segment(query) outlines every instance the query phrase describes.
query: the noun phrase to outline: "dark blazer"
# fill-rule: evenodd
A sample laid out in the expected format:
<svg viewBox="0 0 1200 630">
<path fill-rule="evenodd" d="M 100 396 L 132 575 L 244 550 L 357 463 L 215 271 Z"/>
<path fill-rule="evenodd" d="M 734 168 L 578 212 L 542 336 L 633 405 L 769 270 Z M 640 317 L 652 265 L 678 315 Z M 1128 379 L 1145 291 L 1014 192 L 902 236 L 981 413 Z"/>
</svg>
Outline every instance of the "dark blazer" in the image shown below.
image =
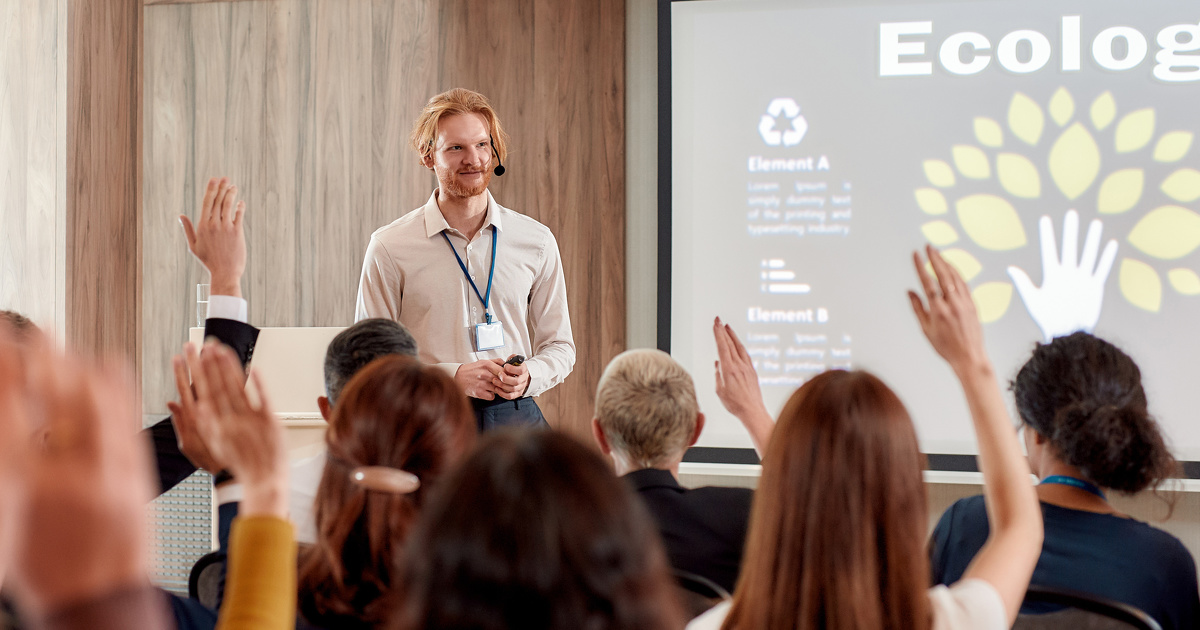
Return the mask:
<svg viewBox="0 0 1200 630">
<path fill-rule="evenodd" d="M 732 592 L 737 581 L 747 530 L 753 491 L 745 488 L 707 487 L 688 489 L 681 486 L 669 470 L 644 469 L 629 473 L 623 477 L 633 486 L 656 521 L 670 562 L 675 569 L 703 576 Z"/>
<path fill-rule="evenodd" d="M 148 434 L 153 444 L 156 468 L 160 483 L 160 493 L 166 492 L 195 472 L 198 468 L 180 451 L 172 419 L 168 417 L 149 428 L 144 430 L 142 434 Z M 259 331 L 256 327 L 234 320 L 211 318 L 206 320 L 205 338 L 213 337 L 228 346 L 236 352 L 243 365 L 248 365 L 252 358 Z"/>
</svg>

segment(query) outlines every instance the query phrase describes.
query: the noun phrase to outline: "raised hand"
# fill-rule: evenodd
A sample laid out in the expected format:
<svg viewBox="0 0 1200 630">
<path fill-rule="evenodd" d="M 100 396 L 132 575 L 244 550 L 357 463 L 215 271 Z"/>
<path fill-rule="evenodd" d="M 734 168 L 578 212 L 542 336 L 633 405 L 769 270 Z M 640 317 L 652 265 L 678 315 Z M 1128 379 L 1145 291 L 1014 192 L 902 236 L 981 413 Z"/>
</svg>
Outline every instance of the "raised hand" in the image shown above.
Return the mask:
<svg viewBox="0 0 1200 630">
<path fill-rule="evenodd" d="M 1106 282 L 1114 262 L 1118 246 L 1116 240 L 1109 240 L 1101 255 L 1099 251 L 1102 229 L 1101 221 L 1095 219 L 1090 223 L 1081 257 L 1077 257 L 1079 217 L 1075 210 L 1068 210 L 1063 221 L 1062 259 L 1056 251 L 1053 226 L 1050 217 L 1044 215 L 1039 222 L 1039 231 L 1043 272 L 1042 287 L 1035 287 L 1026 272 L 1015 266 L 1008 267 L 1008 272 L 1029 313 L 1041 330 L 1045 342 L 1080 330 L 1092 332 L 1100 316 Z"/>
<path fill-rule="evenodd" d="M 945 261 L 936 249 L 927 245 L 926 252 L 937 279 L 931 277 L 922 264 L 920 255 L 914 252 L 913 261 L 927 301 L 927 306 L 915 292 L 909 291 L 908 296 L 923 332 L 937 353 L 945 359 L 960 376 L 970 368 L 988 364 L 981 326 L 969 288 L 958 272 Z"/>
<path fill-rule="evenodd" d="M 1041 549 L 1043 534 L 1042 521 L 1027 462 L 1019 448 L 1001 391 L 985 349 L 982 330 L 969 289 L 958 273 L 930 246 L 926 252 L 937 279 L 931 277 L 922 264 L 920 255 L 914 252 L 913 261 L 925 295 L 925 303 L 917 293 L 909 291 L 909 298 L 922 330 L 934 348 L 952 367 L 963 389 L 978 440 L 978 464 L 984 478 L 984 492 L 988 518 L 991 525 L 988 540 L 967 569 L 964 578 L 977 578 L 988 582 L 999 593 L 1004 604 L 1009 626 L 1015 620 Z"/>
<path fill-rule="evenodd" d="M 716 386 L 716 392 L 724 407 L 746 427 L 760 456 L 764 454 L 774 423 L 764 404 L 757 374 L 750 355 L 730 326 L 722 323 L 719 317 L 714 319 L 713 331 L 718 353 L 718 360 L 714 363 Z"/>
<path fill-rule="evenodd" d="M 5 326 L 0 326 L 0 587 L 4 582 L 4 577 L 13 552 L 20 521 L 21 499 L 24 492 L 24 469 L 30 446 L 32 429 L 29 416 L 31 402 L 27 394 L 26 377 L 29 366 L 26 359 L 27 350 L 12 336 L 12 330 Z"/>
<path fill-rule="evenodd" d="M 23 602 L 36 616 L 108 594 L 148 585 L 147 568 L 148 552 L 145 531 L 145 504 L 153 494 L 148 447 L 133 430 L 140 422 L 140 410 L 129 370 L 123 366 L 93 366 L 75 358 L 59 356 L 48 345 L 34 351 L 41 365 L 29 370 L 29 391 L 43 417 L 46 436 L 43 448 L 30 448 L 25 474 L 27 494 L 22 531 L 12 577 Z"/>
<path fill-rule="evenodd" d="M 235 353 L 223 345 L 212 343 L 206 345 L 202 355 L 188 354 L 196 395 L 195 416 L 197 429 L 215 460 L 222 462 L 244 487 L 241 514 L 266 514 L 287 518 L 288 464 L 282 426 L 272 413 L 256 373 L 251 376 L 261 401 L 258 405 L 252 404 L 245 390 L 242 367 Z"/>
<path fill-rule="evenodd" d="M 180 399 L 178 403 L 167 401 L 167 406 L 172 415 L 172 422 L 174 426 L 180 451 L 197 467 L 215 474 L 225 467 L 213 456 L 200 432 L 196 418 L 196 405 L 195 394 L 189 380 L 188 363 L 200 366 L 199 355 L 194 344 L 185 344 L 185 355 L 175 356 L 172 363 L 176 387 Z"/>
<path fill-rule="evenodd" d="M 238 188 L 226 178 L 211 178 L 208 183 L 201 207 L 201 214 L 195 227 L 186 215 L 179 218 L 187 239 L 189 249 L 211 274 L 210 294 L 241 297 L 241 279 L 245 269 L 247 256 L 243 220 L 245 209 L 245 201 L 237 201 Z"/>
</svg>

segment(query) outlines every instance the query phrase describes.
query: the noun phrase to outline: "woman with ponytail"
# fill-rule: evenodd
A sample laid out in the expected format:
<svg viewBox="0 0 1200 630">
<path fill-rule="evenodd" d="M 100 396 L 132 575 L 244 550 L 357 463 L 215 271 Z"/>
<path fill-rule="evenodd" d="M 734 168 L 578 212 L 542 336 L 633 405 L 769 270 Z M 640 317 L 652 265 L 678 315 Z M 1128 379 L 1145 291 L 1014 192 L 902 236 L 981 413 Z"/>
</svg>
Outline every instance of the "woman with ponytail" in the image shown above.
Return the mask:
<svg viewBox="0 0 1200 630">
<path fill-rule="evenodd" d="M 314 508 L 316 539 L 313 545 L 302 545 L 298 553 L 298 607 L 295 626 L 300 630 L 329 629 L 364 630 L 379 627 L 392 616 L 399 599 L 395 569 L 398 556 L 432 488 L 473 446 L 476 433 L 474 413 L 456 384 L 445 372 L 406 356 L 388 355 L 377 359 L 360 369 L 340 391 L 326 431 L 327 459 L 317 491 Z M 195 617 L 180 629 L 211 628 L 214 620 Z M 221 549 L 228 549 L 228 528 L 221 527 Z"/>
<path fill-rule="evenodd" d="M 473 445 L 476 431 L 474 416 L 464 396 L 450 377 L 440 370 L 407 357 L 391 356 L 378 359 L 356 374 L 340 394 L 326 433 L 328 458 L 315 500 L 316 544 L 300 550 L 299 575 L 299 617 L 309 625 L 327 628 L 375 628 L 390 618 L 396 601 L 394 568 L 401 549 L 431 488 Z M 388 469 L 414 474 L 420 482 L 415 491 L 387 487 Z M 384 484 L 363 483 L 382 476 Z"/>
<path fill-rule="evenodd" d="M 1137 364 L 1114 345 L 1087 333 L 1079 332 L 1039 345 L 1012 383 L 1032 472 L 1041 480 L 1037 489 L 1045 526 L 1044 544 L 1031 583 L 1080 591 L 1136 606 L 1156 618 L 1164 629 L 1200 627 L 1200 611 L 1195 564 L 1186 548 L 1173 536 L 1122 514 L 1107 501 L 1109 491 L 1131 495 L 1155 487 L 1176 474 L 1178 467 L 1149 411 Z M 931 544 L 935 582 L 949 584 L 960 578 L 988 536 L 989 526 L 982 496 L 959 500 L 943 515 L 934 532 Z"/>
</svg>

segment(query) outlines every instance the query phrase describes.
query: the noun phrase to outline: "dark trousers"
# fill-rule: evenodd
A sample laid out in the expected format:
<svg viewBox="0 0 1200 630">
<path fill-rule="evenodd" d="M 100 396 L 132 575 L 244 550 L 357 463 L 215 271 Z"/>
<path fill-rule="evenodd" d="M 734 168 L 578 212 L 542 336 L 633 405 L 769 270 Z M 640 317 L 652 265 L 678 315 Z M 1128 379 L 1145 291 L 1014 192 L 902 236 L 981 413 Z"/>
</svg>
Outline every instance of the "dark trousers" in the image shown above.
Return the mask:
<svg viewBox="0 0 1200 630">
<path fill-rule="evenodd" d="M 525 397 L 514 400 L 508 400 L 497 397 L 493 400 L 470 398 L 476 416 L 478 429 L 481 433 L 498 428 L 513 426 L 526 426 L 544 428 L 549 428 L 548 424 L 533 398 Z"/>
</svg>

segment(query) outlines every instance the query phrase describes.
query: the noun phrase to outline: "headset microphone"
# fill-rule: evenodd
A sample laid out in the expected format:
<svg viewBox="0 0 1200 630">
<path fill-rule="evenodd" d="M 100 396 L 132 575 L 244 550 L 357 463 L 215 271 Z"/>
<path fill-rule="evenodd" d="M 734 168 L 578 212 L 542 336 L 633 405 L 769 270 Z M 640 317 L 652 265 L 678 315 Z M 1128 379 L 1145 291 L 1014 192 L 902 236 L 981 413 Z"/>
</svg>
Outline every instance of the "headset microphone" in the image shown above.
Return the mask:
<svg viewBox="0 0 1200 630">
<path fill-rule="evenodd" d="M 501 162 L 498 152 L 495 147 L 494 140 L 490 134 L 489 139 L 492 149 L 496 156 L 497 164 L 493 171 L 496 176 L 501 176 L 505 173 L 506 169 Z"/>
</svg>

